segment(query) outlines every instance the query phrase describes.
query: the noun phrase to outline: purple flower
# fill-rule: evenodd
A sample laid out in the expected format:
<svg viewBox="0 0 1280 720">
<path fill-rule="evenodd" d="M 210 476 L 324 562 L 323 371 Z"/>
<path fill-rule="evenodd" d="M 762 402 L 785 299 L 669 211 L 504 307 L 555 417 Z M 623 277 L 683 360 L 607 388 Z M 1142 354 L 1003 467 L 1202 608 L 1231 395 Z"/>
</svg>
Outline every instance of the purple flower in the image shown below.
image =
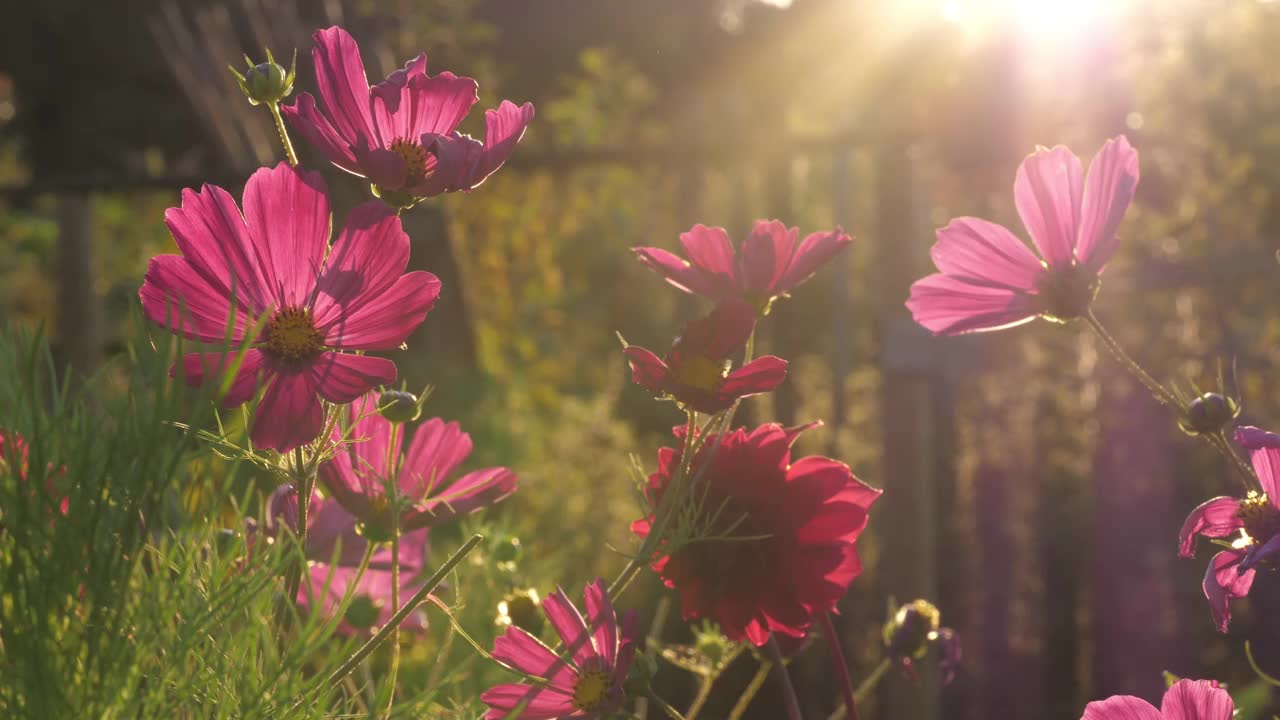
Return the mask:
<svg viewBox="0 0 1280 720">
<path fill-rule="evenodd" d="M 907 305 L 917 323 L 937 334 L 949 335 L 1001 329 L 1026 323 L 1037 317 L 1063 322 L 1086 314 L 1098 287 L 1100 274 L 1118 246 L 1117 230 L 1139 181 L 1138 155 L 1122 135 L 1105 143 L 1092 162 L 1087 178 L 1083 178 L 1080 160 L 1066 147 L 1041 148 L 1026 158 L 1018 170 L 1014 186 L 1016 208 L 1035 246 L 1035 253 L 1003 226 L 973 217 L 959 217 L 937 231 L 937 241 L 930 254 L 940 272 L 913 283 Z"/>
<path fill-rule="evenodd" d="M 628 613 L 620 627 L 602 579 L 598 579 L 584 588 L 586 620 L 560 589 L 542 602 L 544 612 L 564 643 L 566 656 L 562 658 L 532 635 L 515 625 L 509 626 L 504 635 L 495 640 L 493 657 L 516 671 L 540 680 L 534 684 L 519 683 L 498 685 L 484 692 L 480 699 L 490 707 L 485 720 L 512 717 L 514 708 L 523 707 L 518 716 L 524 720 L 550 720 L 556 718 L 601 718 L 620 709 L 624 698 L 623 685 L 631 666 L 638 636 L 634 611 Z"/>
<path fill-rule="evenodd" d="M 1277 495 L 1277 480 L 1280 476 L 1280 436 L 1252 427 L 1240 427 L 1235 434 L 1235 441 L 1249 452 L 1251 462 L 1260 482 L 1262 493 L 1250 491 L 1245 498 L 1217 497 L 1202 503 L 1187 516 L 1179 535 L 1179 555 L 1188 558 L 1194 557 L 1194 536 L 1223 540 L 1239 533 L 1239 537 L 1211 560 L 1204 579 L 1203 588 L 1218 629 L 1226 633 L 1231 619 L 1230 601 L 1248 595 L 1258 565 L 1280 552 L 1280 499 Z"/>
<path fill-rule="evenodd" d="M 1138 697 L 1117 695 L 1104 700 L 1088 703 L 1081 720 L 1232 720 L 1235 705 L 1228 693 L 1215 681 L 1181 679 L 1173 684 L 1164 694 L 1161 706 L 1158 710 L 1148 702 Z"/>
<path fill-rule="evenodd" d="M 496 110 L 487 110 L 484 143 L 456 131 L 477 100 L 477 82 L 445 71 L 433 77 L 426 74 L 427 57 L 423 53 L 376 85 L 370 88 L 357 43 L 343 28 L 333 27 L 315 32 L 313 56 L 318 89 L 326 112 L 322 113 L 310 93 L 302 93 L 293 105 L 280 108 L 293 127 L 334 165 L 353 174 L 367 178 L 382 191 L 403 192 L 415 199 L 475 188 L 506 162 L 535 114 L 530 102 L 518 107 L 505 99 Z"/>
</svg>

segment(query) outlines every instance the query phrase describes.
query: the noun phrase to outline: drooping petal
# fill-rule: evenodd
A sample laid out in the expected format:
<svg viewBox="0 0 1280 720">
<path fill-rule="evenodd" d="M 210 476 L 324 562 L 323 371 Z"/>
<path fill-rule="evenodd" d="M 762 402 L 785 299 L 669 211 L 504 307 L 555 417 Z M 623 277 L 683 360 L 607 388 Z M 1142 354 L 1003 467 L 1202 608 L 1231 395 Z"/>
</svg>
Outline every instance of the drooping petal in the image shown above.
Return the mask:
<svg viewBox="0 0 1280 720">
<path fill-rule="evenodd" d="M 344 349 L 389 350 L 398 348 L 423 321 L 439 297 L 441 284 L 436 275 L 423 271 L 416 271 L 401 275 L 387 291 L 351 312 L 343 314 L 323 328 L 326 344 Z"/>
<path fill-rule="evenodd" d="M 236 374 L 222 400 L 223 406 L 232 407 L 242 404 L 250 399 L 267 380 L 267 372 L 264 367 L 265 357 L 259 350 L 251 348 L 245 350 L 236 369 Z M 182 364 L 182 375 L 189 387 L 200 387 L 211 380 L 224 382 L 223 374 L 230 369 L 237 359 L 237 353 L 189 353 L 184 356 Z"/>
<path fill-rule="evenodd" d="M 516 474 L 507 468 L 495 467 L 467 473 L 445 488 L 440 489 L 421 506 L 410 511 L 404 523 L 405 527 L 429 527 L 491 506 L 505 499 L 515 492 L 517 485 Z"/>
<path fill-rule="evenodd" d="M 1224 550 L 1215 555 L 1208 566 L 1203 583 L 1203 589 L 1209 604 L 1215 624 L 1221 633 L 1227 632 L 1231 619 L 1230 600 L 1247 596 L 1256 572 L 1252 568 L 1241 573 L 1238 566 L 1243 558 L 1243 552 L 1235 550 Z"/>
<path fill-rule="evenodd" d="M 434 489 L 443 486 L 461 462 L 469 456 L 473 447 L 470 436 L 462 430 L 457 422 L 445 422 L 439 418 L 432 418 L 415 428 L 399 477 L 399 491 L 415 502 L 428 497 Z"/>
<path fill-rule="evenodd" d="M 934 274 L 915 282 L 911 288 L 911 294 L 906 304 L 916 322 L 937 335 L 953 335 L 1002 329 L 1016 326 L 1033 320 L 1038 313 L 1032 296 L 1016 291 L 979 285 L 941 274 Z"/>
<path fill-rule="evenodd" d="M 301 135 L 329 161 L 339 168 L 356 175 L 364 175 L 352 146 L 354 138 L 349 139 L 342 137 L 329 121 L 319 110 L 312 94 L 303 92 L 292 105 L 281 105 L 280 110 L 293 128 Z"/>
<path fill-rule="evenodd" d="M 1081 211 L 1082 171 L 1079 159 L 1066 147 L 1060 145 L 1051 149 L 1041 148 L 1026 158 L 1018 169 L 1014 187 L 1016 208 L 1033 241 L 1051 268 L 1065 268 L 1072 264 Z"/>
<path fill-rule="evenodd" d="M 410 252 L 410 241 L 397 214 L 380 201 L 370 201 L 357 206 L 348 214 L 346 222 L 325 264 L 324 272 L 316 284 L 316 295 L 313 307 L 313 318 L 317 327 L 324 330 L 345 314 L 354 312 L 384 294 L 406 270 Z"/>
<path fill-rule="evenodd" d="M 258 314 L 266 309 L 270 299 L 254 245 L 239 209 L 231 195 L 221 187 L 205 184 L 199 193 L 184 188 L 180 207 L 166 209 L 165 222 L 183 256 L 209 285 L 229 298 L 236 298 L 239 304 Z"/>
<path fill-rule="evenodd" d="M 725 228 L 696 224 L 688 231 L 680 235 L 680 241 L 690 262 L 708 275 L 717 285 L 725 288 L 730 292 L 736 291 L 738 287 L 735 252 Z"/>
<path fill-rule="evenodd" d="M 304 371 L 279 372 L 275 375 L 257 409 L 252 425 L 251 437 L 255 445 L 285 453 L 316 438 L 323 429 L 324 416 L 322 407 L 309 373 Z"/>
<path fill-rule="evenodd" d="M 321 396 L 333 403 L 342 404 L 351 402 L 375 387 L 392 384 L 398 375 L 393 361 L 383 358 L 342 353 L 324 352 L 311 364 L 310 371 L 313 384 Z"/>
<path fill-rule="evenodd" d="M 534 117 L 534 107 L 530 102 L 520 106 L 504 99 L 496 110 L 492 109 L 486 111 L 486 132 L 484 152 L 477 165 L 470 173 L 468 189 L 478 186 L 489 176 L 503 165 L 513 152 Z"/>
<path fill-rule="evenodd" d="M 1251 463 L 1258 477 L 1261 487 L 1273 504 L 1280 503 L 1277 486 L 1280 481 L 1280 436 L 1251 426 L 1237 428 L 1234 436 L 1235 442 L 1249 452 Z"/>
<path fill-rule="evenodd" d="M 1139 180 L 1138 154 L 1123 135 L 1107 141 L 1091 162 L 1085 183 L 1081 207 L 1081 221 L 1075 254 L 1078 262 L 1099 273 L 1114 253 L 1118 244 L 1118 228 L 1132 199 Z"/>
<path fill-rule="evenodd" d="M 422 135 L 421 144 L 435 161 L 429 174 L 420 181 L 407 187 L 406 191 L 416 197 L 432 197 L 445 193 L 471 189 L 470 182 L 485 153 L 485 144 L 466 134 L 454 133 L 450 135 L 432 136 L 428 134 Z"/>
<path fill-rule="evenodd" d="M 575 663 L 580 669 L 586 661 L 598 656 L 589 636 L 585 622 L 576 606 L 572 604 L 561 588 L 557 590 L 545 599 L 542 605 L 544 612 L 564 644 L 565 652 L 570 652 Z"/>
<path fill-rule="evenodd" d="M 595 645 L 598 651 L 608 665 L 613 666 L 618 657 L 617 650 L 619 636 L 616 612 L 608 596 L 604 580 L 598 579 L 587 585 L 584 590 L 585 606 L 587 610 L 587 620 L 593 631 Z"/>
<path fill-rule="evenodd" d="M 809 279 L 838 253 L 853 242 L 853 238 L 840 227 L 833 231 L 812 233 L 804 238 L 794 252 L 789 267 L 774 288 L 774 295 L 789 292 Z"/>
<path fill-rule="evenodd" d="M 248 179 L 244 194 L 245 220 L 257 254 L 268 294 L 277 308 L 303 307 L 309 302 L 323 263 L 330 233 L 329 206 L 323 179 L 318 173 L 299 170 L 282 161 L 274 168 L 261 168 Z"/>
<path fill-rule="evenodd" d="M 783 223 L 777 220 L 767 221 L 755 221 L 752 231 L 742 243 L 739 270 L 739 279 L 741 290 L 750 296 L 769 297 L 777 294 L 777 287 L 790 265 L 799 237 L 799 230 L 795 228 L 788 229 Z"/>
<path fill-rule="evenodd" d="M 1228 692 L 1215 681 L 1182 679 L 1172 685 L 1164 695 L 1161 708 L 1164 720 L 1231 720 L 1234 714 L 1234 704 Z"/>
<path fill-rule="evenodd" d="M 623 350 L 632 369 L 632 381 L 656 394 L 664 394 L 670 386 L 670 369 L 663 361 L 650 351 L 642 347 L 631 345 Z"/>
<path fill-rule="evenodd" d="M 1179 533 L 1179 556 L 1186 558 L 1193 558 L 1196 534 L 1211 538 L 1223 538 L 1229 536 L 1245 526 L 1238 514 L 1240 505 L 1238 499 L 1224 496 L 1211 499 L 1201 504 L 1188 515 Z"/>
<path fill-rule="evenodd" d="M 669 284 L 685 292 L 702 295 L 713 300 L 720 300 L 727 296 L 722 282 L 718 282 L 707 275 L 700 269 L 677 255 L 656 247 L 638 247 L 633 249 L 641 262 L 664 277 Z"/>
<path fill-rule="evenodd" d="M 937 268 L 942 273 L 974 284 L 1020 291 L 1035 291 L 1037 281 L 1048 272 L 1031 250 L 1004 227 L 978 218 L 959 217 L 937 231 L 937 242 L 931 250 L 931 256 Z"/>
<path fill-rule="evenodd" d="M 549 720 L 556 718 L 573 716 L 576 710 L 571 690 L 565 690 L 554 687 L 535 687 L 525 684 L 504 684 L 495 686 L 485 691 L 481 696 L 481 700 L 491 707 L 484 716 L 485 720 L 500 720 L 511 716 L 512 711 L 518 707 L 522 708 L 518 717 L 524 720 Z"/>
<path fill-rule="evenodd" d="M 1145 700 L 1132 696 L 1113 696 L 1105 700 L 1092 702 L 1087 705 L 1081 720 L 1163 720 L 1162 713 Z"/>
<path fill-rule="evenodd" d="M 446 135 L 453 132 L 478 100 L 476 81 L 471 78 L 457 76 L 450 72 L 444 72 L 434 77 L 425 75 L 426 55 L 421 55 L 406 65 L 405 69 L 395 71 L 384 82 L 372 87 L 373 118 L 385 142 L 399 139 L 417 142 L 424 133 Z"/>
<path fill-rule="evenodd" d="M 251 323 L 243 305 L 233 303 L 222 289 L 213 285 L 180 255 L 159 255 L 151 258 L 139 294 L 146 317 L 154 323 L 189 339 L 211 343 L 242 342 Z"/>
<path fill-rule="evenodd" d="M 731 373 L 725 378 L 719 390 L 719 394 L 722 398 L 733 399 L 769 392 L 776 388 L 786 379 L 788 364 L 786 360 L 773 356 L 764 356 L 754 360 Z"/>
<path fill-rule="evenodd" d="M 558 656 L 539 640 L 517 626 L 509 626 L 503 635 L 495 639 L 492 655 L 498 661 L 527 675 L 550 680 L 553 684 L 572 690 L 576 674 L 570 665 Z"/>
<path fill-rule="evenodd" d="M 360 145 L 362 139 L 372 143 L 377 139 L 370 111 L 370 89 L 357 43 L 344 29 L 335 26 L 313 33 L 314 46 L 312 53 L 317 85 L 326 110 L 333 126 L 348 145 Z"/>
</svg>

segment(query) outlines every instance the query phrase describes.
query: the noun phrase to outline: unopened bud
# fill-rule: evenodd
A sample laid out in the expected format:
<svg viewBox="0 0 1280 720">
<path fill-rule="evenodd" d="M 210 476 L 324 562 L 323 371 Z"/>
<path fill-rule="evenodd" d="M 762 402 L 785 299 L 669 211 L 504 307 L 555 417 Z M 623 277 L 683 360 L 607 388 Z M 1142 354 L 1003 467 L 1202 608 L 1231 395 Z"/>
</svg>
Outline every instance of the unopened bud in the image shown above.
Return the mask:
<svg viewBox="0 0 1280 720">
<path fill-rule="evenodd" d="M 1209 392 L 1199 395 L 1188 403 L 1179 421 L 1179 428 L 1189 435 L 1212 434 L 1226 429 L 1240 414 L 1240 406 L 1231 398 L 1219 393 Z"/>
<path fill-rule="evenodd" d="M 378 403 L 381 414 L 387 419 L 394 423 L 407 423 L 415 420 L 421 415 L 421 403 L 418 397 L 412 393 L 405 391 L 390 390 L 382 392 L 379 396 Z"/>
<path fill-rule="evenodd" d="M 498 614 L 495 622 L 499 627 L 516 626 L 534 635 L 540 633 L 544 620 L 540 608 L 541 602 L 537 590 L 533 588 L 515 589 L 506 595 L 498 604 Z"/>
<path fill-rule="evenodd" d="M 697 653 L 708 661 L 713 668 L 719 667 L 731 649 L 732 643 L 720 632 L 719 627 L 711 623 L 706 623 L 699 627 L 694 629 L 695 637 L 694 645 Z"/>
<path fill-rule="evenodd" d="M 352 601 L 345 614 L 344 618 L 348 624 L 357 629 L 367 629 L 373 626 L 378 620 L 382 611 L 377 603 L 367 595 L 357 595 Z"/>
<path fill-rule="evenodd" d="M 916 600 L 901 607 L 884 627 L 883 640 L 890 656 L 897 659 L 922 658 L 927 652 L 932 640 L 936 639 L 940 624 L 941 616 L 937 607 L 925 600 Z"/>
<path fill-rule="evenodd" d="M 275 105 L 292 92 L 296 68 L 296 50 L 291 68 L 287 71 L 275 61 L 269 49 L 267 49 L 267 62 L 255 64 L 246 57 L 249 68 L 243 75 L 231 68 L 242 90 L 253 105 L 264 104 Z"/>
</svg>

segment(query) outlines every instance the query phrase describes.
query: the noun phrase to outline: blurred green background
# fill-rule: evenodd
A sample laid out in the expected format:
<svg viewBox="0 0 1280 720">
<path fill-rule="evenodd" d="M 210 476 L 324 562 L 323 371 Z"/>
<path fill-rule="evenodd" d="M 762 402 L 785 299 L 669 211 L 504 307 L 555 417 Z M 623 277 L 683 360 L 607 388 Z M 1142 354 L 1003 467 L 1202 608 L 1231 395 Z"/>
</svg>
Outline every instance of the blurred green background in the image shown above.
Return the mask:
<svg viewBox="0 0 1280 720">
<path fill-rule="evenodd" d="M 677 234 L 696 222 L 724 226 L 740 238 L 755 218 L 777 217 L 807 233 L 842 224 L 858 242 L 766 320 L 758 349 L 791 359 L 792 375 L 780 392 L 744 404 L 743 422 L 826 420 L 798 449 L 837 457 L 886 493 L 860 546 L 867 569 L 843 604 L 842 629 L 858 675 L 875 666 L 886 597 L 934 599 L 965 644 L 965 666 L 951 687 L 890 677 L 863 718 L 1077 718 L 1086 700 L 1118 692 L 1159 697 L 1162 672 L 1220 679 L 1241 690 L 1256 682 L 1242 649 L 1252 639 L 1261 666 L 1280 675 L 1280 583 L 1262 574 L 1227 637 L 1214 632 L 1198 584 L 1206 562 L 1176 559 L 1176 532 L 1186 512 L 1205 497 L 1234 490 L 1222 460 L 1184 436 L 1082 329 L 1039 324 L 996 335 L 937 341 L 913 326 L 902 307 L 909 282 L 928 273 L 932 230 L 956 215 L 986 216 L 1020 231 L 1010 193 L 1016 163 L 1037 144 L 1066 144 L 1087 160 L 1106 137 L 1125 132 L 1141 153 L 1142 179 L 1096 311 L 1156 377 L 1212 383 L 1220 360 L 1236 367 L 1249 423 L 1280 421 L 1276 250 L 1280 234 L 1280 4 L 1247 0 L 898 0 L 414 0 L 6 2 L 0 10 L 0 314 L 6 326 L 48 328 L 60 364 L 89 373 L 128 345 L 130 312 L 149 256 L 174 250 L 161 218 L 183 187 L 211 181 L 236 193 L 253 168 L 280 160 L 268 114 L 244 102 L 225 65 L 299 47 L 299 88 L 313 92 L 309 32 L 340 23 L 360 41 L 373 82 L 424 49 L 432 67 L 478 78 L 482 107 L 531 100 L 539 113 L 513 160 L 475 192 L 431 201 L 405 215 L 415 265 L 439 275 L 444 298 L 396 361 L 410 387 L 435 386 L 428 413 L 460 421 L 476 440 L 475 465 L 508 464 L 521 474 L 521 492 L 471 525 L 522 539 L 520 567 L 503 575 L 478 571 L 465 620 L 487 647 L 496 599 L 512 585 L 574 588 L 623 566 L 637 509 L 631 453 L 647 468 L 679 414 L 630 385 L 615 333 L 659 351 L 703 305 L 672 290 L 632 259 L 630 246 L 676 247 Z M 837 695 L 823 650 L 815 647 L 793 667 L 809 716 L 826 716 Z M 209 462 L 174 480 L 192 518 L 228 524 Z M 368 191 L 303 148 L 303 162 L 326 173 L 339 221 Z M 715 692 L 705 715 L 722 717 L 754 670 L 744 657 Z M 691 679 L 667 666 L 657 680 L 676 706 L 693 693 Z M 625 604 L 651 609 L 662 590 L 649 576 Z M 237 467 L 234 487 L 270 491 L 271 477 Z M 656 637 L 688 642 L 688 631 L 672 617 Z M 777 717 L 768 689 L 748 717 Z"/>
</svg>

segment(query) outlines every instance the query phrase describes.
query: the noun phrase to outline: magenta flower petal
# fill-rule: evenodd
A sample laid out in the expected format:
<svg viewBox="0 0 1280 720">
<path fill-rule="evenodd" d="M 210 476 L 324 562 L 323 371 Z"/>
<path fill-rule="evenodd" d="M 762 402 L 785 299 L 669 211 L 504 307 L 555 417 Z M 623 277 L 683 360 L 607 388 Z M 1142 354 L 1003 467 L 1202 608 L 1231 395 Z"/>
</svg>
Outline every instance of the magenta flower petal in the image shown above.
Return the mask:
<svg viewBox="0 0 1280 720">
<path fill-rule="evenodd" d="M 502 166 L 510 156 L 531 122 L 535 113 L 533 105 L 529 103 L 519 106 L 504 99 L 496 110 L 492 109 L 486 111 L 486 135 L 483 155 L 478 165 L 472 172 L 469 181 L 471 189 L 476 187 Z"/>
<path fill-rule="evenodd" d="M 485 720 L 498 720 L 511 716 L 511 712 L 519 705 L 523 708 L 518 717 L 522 720 L 548 720 L 565 717 L 584 717 L 576 714 L 572 693 L 553 687 L 535 687 L 525 684 L 503 684 L 488 689 L 481 696 L 481 700 L 491 707 L 484 716 Z"/>
<path fill-rule="evenodd" d="M 607 664 L 613 665 L 618 659 L 618 629 L 616 612 L 607 594 L 606 588 L 602 579 L 598 579 L 585 587 L 584 598 L 588 622 L 593 631 L 595 646 Z M 625 670 L 621 673 L 625 678 Z"/>
<path fill-rule="evenodd" d="M 339 316 L 351 313 L 378 299 L 404 274 L 410 256 L 410 241 L 397 214 L 380 201 L 362 203 L 351 211 L 327 261 L 324 274 L 317 282 L 313 317 L 318 328 L 325 329 Z"/>
<path fill-rule="evenodd" d="M 257 446 L 285 452 L 313 440 L 323 429 L 324 417 L 322 408 L 308 372 L 279 372 L 268 387 L 254 417 L 251 438 Z"/>
<path fill-rule="evenodd" d="M 1052 149 L 1040 148 L 1025 159 L 1018 169 L 1014 187 L 1016 208 L 1031 238 L 1050 267 L 1056 269 L 1069 267 L 1073 261 L 1081 210 L 1082 171 L 1079 159 L 1066 147 L 1059 145 Z"/>
<path fill-rule="evenodd" d="M 623 351 L 632 367 L 632 381 L 656 394 L 666 393 L 670 380 L 670 369 L 663 361 L 650 351 L 644 348 L 632 345 L 627 347 Z"/>
<path fill-rule="evenodd" d="M 731 401 L 738 398 L 769 392 L 776 388 L 786 379 L 788 364 L 786 360 L 773 356 L 763 356 L 741 367 L 728 375 L 719 389 L 720 396 Z"/>
<path fill-rule="evenodd" d="M 728 300 L 719 304 L 705 317 L 689 322 L 673 346 L 672 356 L 686 357 L 691 354 L 711 358 L 726 358 L 743 349 L 756 324 L 756 313 L 753 307 L 739 300 Z M 668 357 L 669 364 L 675 364 L 675 357 Z"/>
<path fill-rule="evenodd" d="M 1079 263 L 1088 267 L 1095 272 L 1100 272 L 1114 253 L 1118 245 L 1118 228 L 1132 199 L 1139 180 L 1138 154 L 1123 135 L 1107 141 L 1091 162 L 1085 182 L 1081 208 L 1081 221 L 1075 255 Z"/>
<path fill-rule="evenodd" d="M 1280 479 L 1280 436 L 1251 426 L 1237 428 L 1234 437 L 1236 443 L 1249 452 L 1251 463 L 1258 477 L 1261 487 L 1273 504 L 1280 503 L 1277 490 L 1277 484 Z"/>
<path fill-rule="evenodd" d="M 261 291 L 267 286 L 263 279 L 255 244 L 233 198 L 222 188 L 205 184 L 199 193 L 184 188 L 181 197 L 181 207 L 166 210 L 165 221 L 184 259 L 214 288 L 255 314 L 265 311 L 272 299 Z"/>
<path fill-rule="evenodd" d="M 261 168 L 248 179 L 243 198 L 245 220 L 257 251 L 264 281 L 276 308 L 301 307 L 309 302 L 324 260 L 330 232 L 330 216 L 324 181 L 318 173 L 297 170 L 284 161 L 273 168 Z"/>
<path fill-rule="evenodd" d="M 367 569 L 357 582 L 358 568 L 329 565 L 325 563 L 312 563 L 308 569 L 307 582 L 300 588 L 297 600 L 300 606 L 306 609 L 314 609 L 329 617 L 336 615 L 344 595 L 350 590 L 355 598 L 364 597 L 379 611 L 373 627 L 381 627 L 390 621 L 394 614 L 392 607 L 392 573 L 388 570 Z M 408 615 L 399 627 L 407 632 L 420 633 L 426 630 L 427 624 L 423 613 L 419 610 Z M 413 594 L 419 586 L 414 582 L 411 574 L 401 573 L 400 594 L 402 600 Z M 346 635 L 369 634 L 369 629 L 356 629 L 344 619 L 338 623 L 337 632 Z"/>
<path fill-rule="evenodd" d="M 410 169 L 404 158 L 398 153 L 388 149 L 380 148 L 372 148 L 367 150 L 357 149 L 357 155 L 363 175 L 373 184 L 378 186 L 382 190 L 399 190 L 405 186 L 410 177 Z"/>
<path fill-rule="evenodd" d="M 1164 720 L 1162 713 L 1145 700 L 1132 696 L 1114 696 L 1105 700 L 1090 702 L 1086 707 L 1081 720 Z"/>
<path fill-rule="evenodd" d="M 586 662 L 599 654 L 594 647 L 589 636 L 585 622 L 577 608 L 572 604 L 562 590 L 558 589 L 542 602 L 544 612 L 564 644 L 566 652 L 572 650 L 572 657 L 578 668 L 582 668 Z"/>
<path fill-rule="evenodd" d="M 400 276 L 387 292 L 349 313 L 341 320 L 331 323 L 326 330 L 325 341 L 335 347 L 342 348 L 377 350 L 397 349 L 422 322 L 439 297 L 441 284 L 434 274 L 423 271 L 415 271 Z"/>
<path fill-rule="evenodd" d="M 438 418 L 431 418 L 416 428 L 403 464 L 399 481 L 399 489 L 409 497 L 420 499 L 432 493 L 435 488 L 439 487 L 470 454 L 473 447 L 470 436 L 463 432 L 457 422 L 445 422 Z"/>
<path fill-rule="evenodd" d="M 1234 704 L 1228 692 L 1214 681 L 1182 679 L 1178 681 L 1166 691 L 1162 703 L 1161 710 L 1165 720 L 1230 720 L 1234 715 Z"/>
<path fill-rule="evenodd" d="M 550 680 L 554 687 L 572 692 L 577 674 L 569 664 L 558 656 L 539 640 L 517 626 L 509 626 L 503 636 L 495 639 L 492 655 L 498 661 L 525 674 Z"/>
<path fill-rule="evenodd" d="M 724 288 L 701 270 L 677 255 L 656 247 L 638 247 L 633 249 L 642 263 L 665 277 L 668 283 L 683 291 L 716 299 L 726 295 Z"/>
<path fill-rule="evenodd" d="M 715 284 L 731 292 L 738 288 L 735 270 L 736 262 L 735 253 L 727 232 L 722 228 L 696 224 L 688 232 L 680 234 L 680 241 L 691 263 L 709 275 Z"/>
<path fill-rule="evenodd" d="M 1216 554 L 1209 565 L 1203 583 L 1203 589 L 1210 606 L 1215 624 L 1221 633 L 1227 632 L 1231 619 L 1230 600 L 1246 596 L 1252 584 L 1256 571 L 1252 569 L 1241 572 L 1238 567 L 1245 554 L 1237 550 L 1225 550 Z"/>
<path fill-rule="evenodd" d="M 463 516 L 498 503 L 513 494 L 517 488 L 517 479 L 515 473 L 505 467 L 493 467 L 465 474 L 446 488 L 436 490 L 434 496 L 430 498 L 418 509 L 419 513 L 429 516 L 432 525 L 457 517 Z"/>
<path fill-rule="evenodd" d="M 775 293 L 789 292 L 812 277 L 820 267 L 826 264 L 840 251 L 852 244 L 853 238 L 838 227 L 835 231 L 810 233 L 795 249 L 789 265 L 784 274 L 775 287 Z"/>
<path fill-rule="evenodd" d="M 351 402 L 375 387 L 392 384 L 397 376 L 397 369 L 393 362 L 384 358 L 341 353 L 325 352 L 311 366 L 310 371 L 313 383 L 321 396 L 333 403 L 342 404 Z"/>
<path fill-rule="evenodd" d="M 1240 503 L 1235 497 L 1216 497 L 1201 504 L 1188 515 L 1179 533 L 1179 556 L 1186 558 L 1194 558 L 1194 543 L 1196 534 L 1211 538 L 1226 538 L 1245 526 L 1238 514 Z"/>
<path fill-rule="evenodd" d="M 1004 289 L 974 284 L 961 279 L 941 274 L 935 274 L 915 282 L 911 288 L 911 295 L 906 304 L 916 322 L 936 334 L 952 335 L 1009 328 L 1031 321 L 1039 313 L 1031 295 Z"/>
<path fill-rule="evenodd" d="M 242 306 L 236 305 L 234 310 L 230 299 L 222 289 L 212 284 L 181 256 L 171 255 L 159 255 L 151 259 L 139 293 L 144 313 L 149 320 L 189 339 L 210 343 L 241 342 L 251 324 Z"/>
<path fill-rule="evenodd" d="M 252 348 L 245 351 L 236 375 L 222 400 L 223 406 L 234 407 L 251 399 L 264 381 L 267 374 L 264 369 L 265 357 L 261 351 Z M 222 381 L 224 373 L 235 360 L 237 356 L 233 353 L 189 353 L 184 356 L 182 363 L 183 378 L 189 386 L 199 387 L 212 380 Z"/>
<path fill-rule="evenodd" d="M 315 46 L 312 52 L 318 89 L 333 127 L 352 145 L 359 137 L 373 143 L 377 138 L 370 111 L 370 89 L 358 46 L 354 40 L 344 29 L 335 26 L 312 34 Z"/>
<path fill-rule="evenodd" d="M 742 243 L 740 283 L 744 292 L 765 297 L 770 297 L 780 292 L 779 285 L 792 260 L 792 254 L 796 248 L 799 232 L 797 228 L 788 229 L 783 223 L 777 220 L 767 221 L 759 220 L 754 223 L 752 231 Z"/>
<path fill-rule="evenodd" d="M 467 77 L 459 77 L 450 72 L 444 72 L 432 78 L 425 75 L 426 57 L 424 53 L 409 63 L 404 70 L 393 72 L 386 81 L 372 87 L 373 117 L 385 142 L 400 139 L 417 141 L 425 134 L 447 135 L 454 131 L 476 103 L 478 87 L 476 81 Z"/>
<path fill-rule="evenodd" d="M 363 175 L 350 140 L 343 138 L 316 106 L 313 96 L 305 92 L 300 94 L 293 105 L 281 105 L 280 109 L 291 125 L 311 145 L 321 152 L 329 162 L 352 174 Z"/>
<path fill-rule="evenodd" d="M 978 218 L 962 217 L 953 219 L 946 227 L 937 230 L 937 241 L 930 253 L 936 266 L 943 274 L 975 284 L 1021 291 L 1034 291 L 1038 280 L 1047 272 L 1033 252 L 1004 227 Z"/>
</svg>

